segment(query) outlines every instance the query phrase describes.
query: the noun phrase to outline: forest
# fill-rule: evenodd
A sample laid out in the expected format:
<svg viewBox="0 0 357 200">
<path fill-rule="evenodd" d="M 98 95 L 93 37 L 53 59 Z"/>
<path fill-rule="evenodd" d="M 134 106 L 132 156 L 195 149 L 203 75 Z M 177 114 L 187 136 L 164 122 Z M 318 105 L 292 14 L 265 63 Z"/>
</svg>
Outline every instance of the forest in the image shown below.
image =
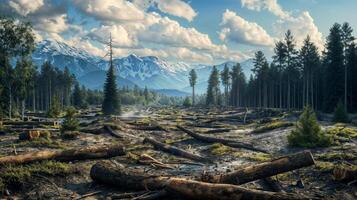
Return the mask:
<svg viewBox="0 0 357 200">
<path fill-rule="evenodd" d="M 246 77 L 240 64 L 236 63 L 232 68 L 225 66 L 221 72 L 213 65 L 208 81 L 207 92 L 203 94 L 196 94 L 195 89 L 199 75 L 193 67 L 187 75 L 187 81 L 192 89 L 192 94 L 184 97 L 170 97 L 148 87 L 118 85 L 118 73 L 115 69 L 112 34 L 108 39 L 108 67 L 103 88 L 92 90 L 84 87 L 70 71 L 71 66 L 55 66 L 48 60 L 38 67 L 34 64 L 31 55 L 36 45 L 32 24 L 17 21 L 9 18 L 0 18 L 0 198 L 9 199 L 182 199 L 249 199 L 356 199 L 357 167 L 357 50 L 352 27 L 347 23 L 332 25 L 323 51 L 307 35 L 302 46 L 298 46 L 291 31 L 287 30 L 284 39 L 275 43 L 274 54 L 271 59 L 266 57 L 262 51 L 257 51 L 253 58 L 254 64 L 251 77 Z"/>
</svg>

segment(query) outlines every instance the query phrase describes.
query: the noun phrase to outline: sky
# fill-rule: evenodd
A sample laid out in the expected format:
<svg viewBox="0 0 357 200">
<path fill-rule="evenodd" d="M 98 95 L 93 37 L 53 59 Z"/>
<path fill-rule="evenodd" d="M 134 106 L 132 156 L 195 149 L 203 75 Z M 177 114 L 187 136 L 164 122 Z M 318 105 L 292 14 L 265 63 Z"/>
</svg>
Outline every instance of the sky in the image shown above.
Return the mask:
<svg viewBox="0 0 357 200">
<path fill-rule="evenodd" d="M 357 29 L 357 0 L 189 0 L 57 0 L 0 0 L 0 13 L 22 21 L 31 21 L 37 41 L 48 39 L 60 41 L 87 51 L 91 54 L 102 57 L 106 54 L 109 35 L 112 34 L 115 57 L 123 57 L 133 53 L 139 56 L 156 56 L 169 62 L 179 62 L 209 64 L 216 64 L 226 61 L 243 61 L 253 56 L 256 51 L 261 50 L 269 57 L 273 54 L 274 46 L 277 41 L 281 40 L 288 29 L 293 33 L 297 46 L 300 46 L 308 34 L 314 42 L 322 51 L 330 28 L 335 22 L 340 23 L 349 22 L 353 29 Z"/>
</svg>

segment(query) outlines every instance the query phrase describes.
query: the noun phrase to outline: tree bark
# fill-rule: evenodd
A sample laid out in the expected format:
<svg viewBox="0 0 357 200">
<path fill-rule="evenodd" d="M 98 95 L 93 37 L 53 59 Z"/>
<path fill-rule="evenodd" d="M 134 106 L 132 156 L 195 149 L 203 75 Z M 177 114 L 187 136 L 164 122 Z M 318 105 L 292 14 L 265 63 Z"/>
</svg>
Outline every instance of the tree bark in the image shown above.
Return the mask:
<svg viewBox="0 0 357 200">
<path fill-rule="evenodd" d="M 177 128 L 181 130 L 189 135 L 194 138 L 201 141 L 209 143 L 219 143 L 223 144 L 227 146 L 238 148 L 242 148 L 254 151 L 257 151 L 267 153 L 267 151 L 262 149 L 257 148 L 250 144 L 239 142 L 234 140 L 230 140 L 221 138 L 215 138 L 201 135 L 193 132 L 183 127 L 178 125 Z"/>
<path fill-rule="evenodd" d="M 203 175 L 203 180 L 207 182 L 218 183 L 223 183 L 236 184 L 238 185 L 257 180 L 262 179 L 276 175 L 282 173 L 309 166 L 314 165 L 314 160 L 312 155 L 310 151 L 303 151 L 303 152 L 281 157 L 273 160 L 244 168 L 238 170 L 230 173 L 217 175 Z"/>
<path fill-rule="evenodd" d="M 157 175 L 146 172 L 144 170 L 128 168 L 122 165 L 116 165 L 108 161 L 102 161 L 93 166 L 90 173 L 92 179 L 98 182 L 111 185 L 123 189 L 123 188 L 133 190 L 152 190 L 165 189 L 166 191 L 173 192 L 188 198 L 199 199 L 232 200 L 251 200 L 255 199 L 268 200 L 288 200 L 315 199 L 291 193 L 280 193 L 260 191 L 251 189 L 247 189 L 239 186 L 224 184 L 217 184 L 207 183 L 185 179 Z"/>
<path fill-rule="evenodd" d="M 48 160 L 67 161 L 84 160 L 88 159 L 103 158 L 108 158 L 118 156 L 125 155 L 125 150 L 123 146 L 119 145 L 105 145 L 101 146 L 97 146 L 93 147 L 93 146 L 83 148 L 58 151 L 52 151 L 46 150 L 12 156 L 6 156 L 0 158 L 0 165 L 7 164 L 23 164 L 38 161 Z"/>
<path fill-rule="evenodd" d="M 201 162 L 211 162 L 209 159 L 196 155 L 178 148 L 167 144 L 162 143 L 150 138 L 145 138 L 143 142 L 144 143 L 148 143 L 154 146 L 154 148 L 158 149 L 167 153 L 186 158 L 196 161 Z"/>
</svg>

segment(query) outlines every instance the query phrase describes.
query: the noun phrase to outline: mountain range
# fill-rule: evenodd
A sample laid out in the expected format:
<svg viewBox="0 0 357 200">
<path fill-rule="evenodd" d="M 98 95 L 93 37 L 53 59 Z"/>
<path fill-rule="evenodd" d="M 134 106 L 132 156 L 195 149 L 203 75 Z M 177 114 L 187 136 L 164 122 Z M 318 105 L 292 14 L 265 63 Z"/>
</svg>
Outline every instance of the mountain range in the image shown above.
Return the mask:
<svg viewBox="0 0 357 200">
<path fill-rule="evenodd" d="M 212 69 L 211 65 L 196 64 L 192 65 L 182 62 L 172 64 L 153 56 L 140 57 L 132 54 L 126 57 L 113 59 L 114 66 L 117 72 L 117 79 L 118 85 L 132 87 L 136 85 L 142 88 L 147 87 L 150 89 L 159 91 L 170 96 L 183 96 L 188 94 L 191 90 L 188 79 L 188 71 L 194 68 L 198 75 L 196 90 L 197 94 L 201 94 L 206 91 L 207 81 Z M 67 66 L 71 72 L 75 75 L 81 84 L 91 89 L 101 89 L 105 83 L 106 71 L 109 65 L 107 60 L 90 54 L 84 50 L 73 47 L 61 42 L 50 40 L 43 40 L 37 44 L 36 48 L 32 55 L 33 60 L 36 65 L 41 66 L 43 62 L 48 61 L 56 67 L 62 70 Z M 250 76 L 253 65 L 252 58 L 240 63 L 242 68 L 247 77 Z M 231 67 L 237 63 L 229 61 L 216 66 L 221 71 L 225 65 Z"/>
</svg>

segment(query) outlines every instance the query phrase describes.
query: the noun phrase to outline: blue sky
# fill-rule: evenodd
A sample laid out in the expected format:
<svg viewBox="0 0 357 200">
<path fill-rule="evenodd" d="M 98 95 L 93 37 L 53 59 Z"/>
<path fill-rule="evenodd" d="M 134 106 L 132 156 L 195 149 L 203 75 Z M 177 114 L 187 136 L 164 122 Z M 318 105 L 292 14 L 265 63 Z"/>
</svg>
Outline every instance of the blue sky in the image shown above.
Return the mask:
<svg viewBox="0 0 357 200">
<path fill-rule="evenodd" d="M 109 33 L 113 35 L 116 57 L 122 57 L 133 53 L 142 56 L 154 55 L 170 62 L 205 63 L 219 63 L 226 60 L 241 61 L 251 57 L 256 50 L 263 50 L 267 56 L 271 56 L 276 41 L 281 40 L 288 29 L 292 30 L 298 47 L 308 34 L 322 51 L 325 39 L 333 23 L 349 22 L 353 28 L 357 29 L 357 0 L 193 0 L 189 1 L 183 0 L 42 0 L 0 0 L 0 11 L 21 20 L 32 21 L 37 40 L 51 39 L 63 42 L 84 49 L 90 53 L 99 56 L 104 56 L 106 48 L 104 44 L 108 41 Z"/>
</svg>

